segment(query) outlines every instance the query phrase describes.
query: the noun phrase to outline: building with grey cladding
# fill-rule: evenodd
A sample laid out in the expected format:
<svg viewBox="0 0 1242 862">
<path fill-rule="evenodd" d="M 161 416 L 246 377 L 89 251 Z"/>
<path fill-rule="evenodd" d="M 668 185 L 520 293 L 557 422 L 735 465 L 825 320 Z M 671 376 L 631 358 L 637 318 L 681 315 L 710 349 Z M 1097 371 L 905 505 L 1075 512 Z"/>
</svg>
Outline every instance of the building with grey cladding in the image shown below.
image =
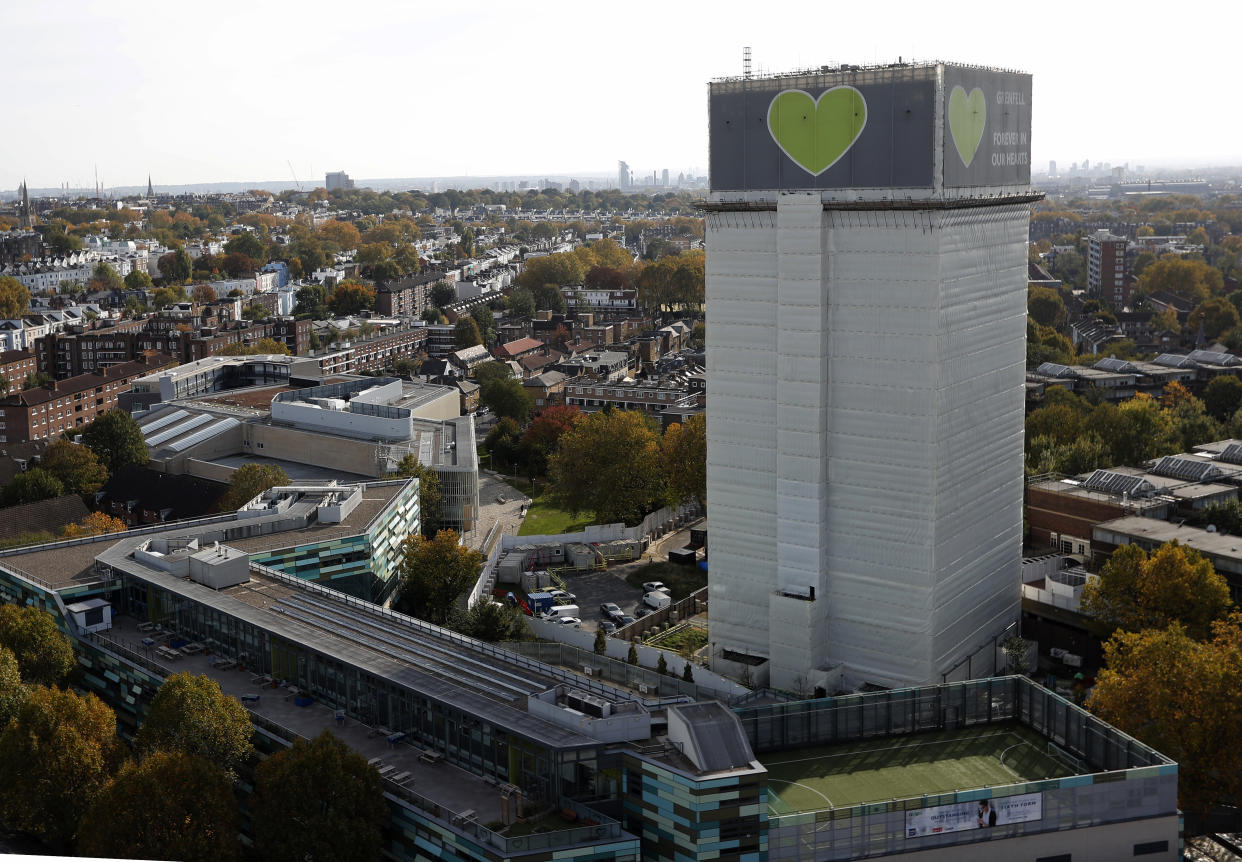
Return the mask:
<svg viewBox="0 0 1242 862">
<path fill-rule="evenodd" d="M 486 644 L 335 590 L 336 551 L 365 536 L 369 560 L 392 559 L 394 551 L 374 529 L 417 530 L 417 482 L 409 481 L 273 488 L 235 513 L 99 537 L 0 551 L 0 599 L 48 610 L 74 642 L 82 686 L 116 709 L 120 733 L 131 739 L 161 682 L 176 671 L 208 675 L 249 710 L 262 756 L 330 729 L 380 770 L 389 817 L 384 846 L 386 858 L 541 862 L 573 860 L 824 859 L 899 858 L 913 860 L 1024 858 L 1101 846 L 1102 840 L 1162 848 L 1150 858 L 1175 858 L 1177 766 L 1042 688 L 1017 677 L 793 703 L 725 705 L 694 683 L 566 646 L 556 664 L 538 660 L 520 644 Z M 951 791 L 823 810 L 789 812 L 774 796 L 786 785 L 767 781 L 766 759 L 786 760 L 791 748 L 866 740 L 873 745 L 923 731 L 1001 727 L 1023 723 L 1086 762 L 1083 775 L 1011 786 Z M 1040 797 L 1043 815 L 1009 827 L 910 837 L 905 825 L 922 811 L 972 804 L 978 795 Z M 506 828 L 517 817 L 533 818 L 524 827 Z"/>
</svg>

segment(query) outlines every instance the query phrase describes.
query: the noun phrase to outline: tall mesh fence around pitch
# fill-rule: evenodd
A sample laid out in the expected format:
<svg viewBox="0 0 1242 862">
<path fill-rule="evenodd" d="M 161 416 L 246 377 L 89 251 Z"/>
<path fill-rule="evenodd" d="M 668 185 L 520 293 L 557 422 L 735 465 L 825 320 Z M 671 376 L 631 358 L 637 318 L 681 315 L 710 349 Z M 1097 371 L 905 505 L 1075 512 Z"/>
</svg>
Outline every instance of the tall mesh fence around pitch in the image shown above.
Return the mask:
<svg viewBox="0 0 1242 862">
<path fill-rule="evenodd" d="M 785 814 L 773 806 L 769 820 L 769 859 L 848 859 L 1157 817 L 1177 816 L 1177 766 L 1171 760 L 1024 677 L 1013 676 L 780 704 L 740 707 L 735 710 L 757 756 L 786 749 L 839 743 L 1017 721 L 1083 762 L 1088 772 L 1067 777 L 964 790 L 815 811 Z M 947 831 L 936 834 L 913 834 L 909 828 L 917 812 L 989 799 L 1039 796 L 1041 817 L 985 830 Z"/>
</svg>

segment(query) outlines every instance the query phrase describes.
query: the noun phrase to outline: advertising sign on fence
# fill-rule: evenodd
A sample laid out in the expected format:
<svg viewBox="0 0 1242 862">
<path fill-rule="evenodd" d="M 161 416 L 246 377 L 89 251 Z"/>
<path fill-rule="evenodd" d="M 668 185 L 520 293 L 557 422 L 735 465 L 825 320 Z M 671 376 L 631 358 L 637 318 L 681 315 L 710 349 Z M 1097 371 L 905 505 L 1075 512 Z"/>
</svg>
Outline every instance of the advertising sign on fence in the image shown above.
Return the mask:
<svg viewBox="0 0 1242 862">
<path fill-rule="evenodd" d="M 911 838 L 929 835 L 1042 820 L 1042 793 L 1028 794 L 929 807 L 908 811 L 906 815 L 906 837 Z"/>
</svg>

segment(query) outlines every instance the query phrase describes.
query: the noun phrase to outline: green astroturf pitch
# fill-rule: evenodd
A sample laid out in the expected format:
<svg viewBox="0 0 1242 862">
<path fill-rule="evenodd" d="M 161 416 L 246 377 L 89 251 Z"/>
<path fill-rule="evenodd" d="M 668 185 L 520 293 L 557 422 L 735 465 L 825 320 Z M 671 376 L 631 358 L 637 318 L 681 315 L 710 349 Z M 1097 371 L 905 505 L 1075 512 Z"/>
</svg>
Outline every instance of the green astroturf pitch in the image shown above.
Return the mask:
<svg viewBox="0 0 1242 862">
<path fill-rule="evenodd" d="M 1047 753 L 1047 738 L 1017 723 L 1003 723 L 942 732 L 867 739 L 854 743 L 772 751 L 759 758 L 768 771 L 769 806 L 773 815 L 836 808 L 863 803 L 1061 777 L 1076 773 L 1073 768 Z"/>
</svg>

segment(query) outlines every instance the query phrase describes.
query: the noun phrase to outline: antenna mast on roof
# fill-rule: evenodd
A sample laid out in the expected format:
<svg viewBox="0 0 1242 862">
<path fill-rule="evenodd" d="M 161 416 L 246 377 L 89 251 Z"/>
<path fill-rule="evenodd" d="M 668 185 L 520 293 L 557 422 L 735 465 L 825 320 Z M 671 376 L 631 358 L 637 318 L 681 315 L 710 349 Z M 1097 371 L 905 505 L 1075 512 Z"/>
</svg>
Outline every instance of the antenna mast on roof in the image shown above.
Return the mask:
<svg viewBox="0 0 1242 862">
<path fill-rule="evenodd" d="M 743 50 L 743 77 L 747 79 L 751 78 L 752 72 L 751 50 L 750 46 L 745 46 Z"/>
</svg>

